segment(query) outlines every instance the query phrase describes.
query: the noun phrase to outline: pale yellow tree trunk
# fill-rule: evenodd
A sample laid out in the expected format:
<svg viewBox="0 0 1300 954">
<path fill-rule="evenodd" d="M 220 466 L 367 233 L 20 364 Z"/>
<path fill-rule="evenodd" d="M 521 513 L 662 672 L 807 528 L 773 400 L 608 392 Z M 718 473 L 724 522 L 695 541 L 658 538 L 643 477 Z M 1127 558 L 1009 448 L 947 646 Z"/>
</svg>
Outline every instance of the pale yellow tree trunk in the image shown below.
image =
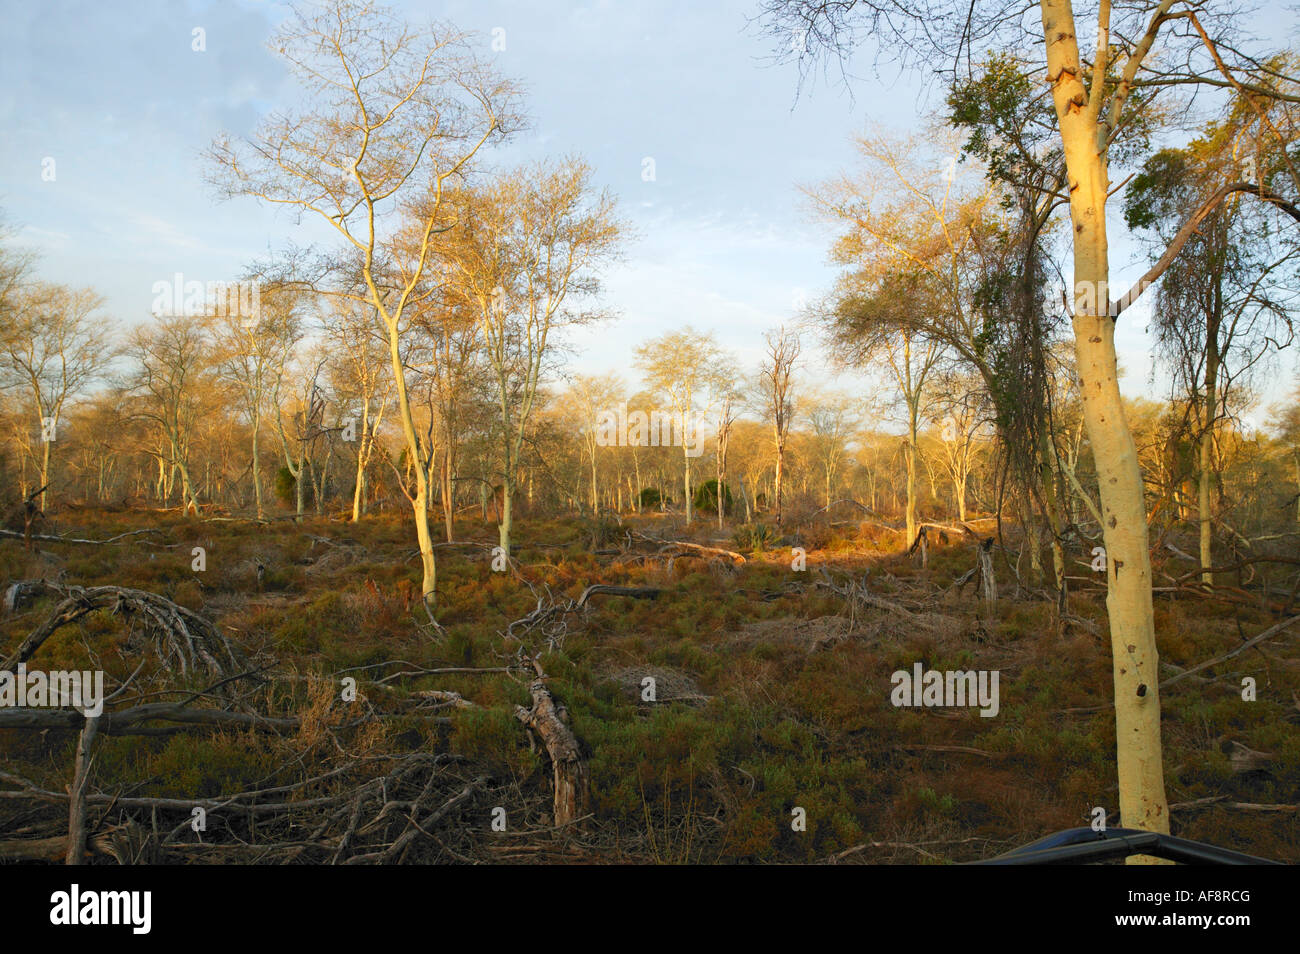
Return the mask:
<svg viewBox="0 0 1300 954">
<path fill-rule="evenodd" d="M 445 530 L 447 542 L 453 542 L 454 536 L 455 492 L 453 479 L 454 453 L 449 439 L 444 455 L 441 472 L 442 492 Z"/>
<path fill-rule="evenodd" d="M 776 453 L 774 490 L 776 523 L 780 525 L 782 521 L 782 499 L 783 493 L 784 459 L 785 442 L 784 435 L 778 426 L 776 436 Z"/>
<path fill-rule="evenodd" d="M 1111 634 L 1121 823 L 1126 827 L 1168 833 L 1169 821 L 1163 778 L 1160 720 L 1158 658 L 1155 638 L 1144 490 L 1135 443 L 1126 420 L 1118 382 L 1114 319 L 1108 315 L 1108 255 L 1105 210 L 1109 181 L 1098 121 L 1099 104 L 1091 104 L 1084 85 L 1072 10 L 1068 0 L 1041 0 L 1048 70 L 1065 153 L 1070 198 L 1075 288 L 1073 327 L 1085 422 L 1095 459 L 1099 484 L 1108 580 L 1107 605 Z"/>
<path fill-rule="evenodd" d="M 264 520 L 264 504 L 260 476 L 260 444 L 259 440 L 260 424 L 260 412 L 255 409 L 252 415 L 252 472 L 257 520 Z"/>
<path fill-rule="evenodd" d="M 359 521 L 361 514 L 362 503 L 365 493 L 365 473 L 367 458 L 367 445 L 369 426 L 369 401 L 368 396 L 363 409 L 361 427 L 361 434 L 359 439 L 351 522 L 355 523 Z"/>
<path fill-rule="evenodd" d="M 52 441 L 43 435 L 43 449 L 40 480 L 43 488 L 39 501 L 40 510 L 43 514 L 47 507 Z"/>
<path fill-rule="evenodd" d="M 1199 553 L 1202 570 L 1202 582 L 1208 585 L 1213 585 L 1212 560 L 1213 547 L 1211 505 L 1212 453 L 1213 431 L 1208 425 L 1201 439 L 1199 453 L 1198 516 L 1199 524 Z"/>
<path fill-rule="evenodd" d="M 1213 472 L 1213 445 L 1218 404 L 1217 389 L 1219 356 L 1218 351 L 1219 329 L 1216 315 L 1207 328 L 1206 342 L 1207 346 L 1205 380 L 1204 431 L 1201 438 L 1199 452 L 1198 497 L 1199 551 L 1203 583 L 1213 585 L 1213 573 L 1209 570 L 1213 565 L 1213 534 L 1211 502 L 1211 487 Z"/>
<path fill-rule="evenodd" d="M 413 464 L 417 489 L 412 504 L 422 569 L 422 595 L 425 606 L 431 616 L 436 605 L 436 566 L 429 525 L 428 513 L 429 469 L 422 454 L 411 411 L 396 321 L 381 311 L 387 325 L 391 363 L 394 375 L 398 408 L 408 453 L 408 464 Z M 371 282 L 372 293 L 377 301 L 379 297 Z"/>
<path fill-rule="evenodd" d="M 417 492 L 413 506 L 422 570 L 422 594 L 425 605 L 431 613 L 436 604 L 436 568 L 429 522 L 428 503 L 428 478 L 422 475 L 417 480 Z"/>
<path fill-rule="evenodd" d="M 689 526 L 693 519 L 693 504 L 691 480 L 691 464 L 688 446 L 683 436 L 684 485 L 685 494 L 684 501 L 686 522 Z M 685 427 L 686 415 L 683 413 L 683 435 L 685 434 Z"/>
<path fill-rule="evenodd" d="M 499 530 L 499 544 L 506 555 L 510 553 L 513 518 L 513 498 L 514 482 L 511 476 L 507 475 L 503 480 Z"/>
<path fill-rule="evenodd" d="M 917 427 L 913 416 L 913 421 L 909 426 L 908 440 L 904 449 L 906 470 L 906 497 L 905 508 L 906 538 L 908 547 L 915 540 L 918 532 L 916 483 L 916 449 Z"/>
</svg>

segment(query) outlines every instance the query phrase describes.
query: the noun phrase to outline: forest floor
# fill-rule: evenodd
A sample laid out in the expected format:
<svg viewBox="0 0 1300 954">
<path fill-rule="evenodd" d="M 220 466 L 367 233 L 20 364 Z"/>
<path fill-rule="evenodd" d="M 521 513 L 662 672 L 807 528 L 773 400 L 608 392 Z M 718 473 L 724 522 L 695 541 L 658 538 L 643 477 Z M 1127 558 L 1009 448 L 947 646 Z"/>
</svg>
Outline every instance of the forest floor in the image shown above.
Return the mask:
<svg viewBox="0 0 1300 954">
<path fill-rule="evenodd" d="M 539 862 L 800 862 L 943 863 L 987 858 L 1060 829 L 1090 825 L 1098 806 L 1118 826 L 1111 667 L 1101 575 L 1075 585 L 1063 625 L 1042 588 L 1019 587 L 1009 559 L 994 551 L 1000 598 L 990 607 L 954 582 L 976 565 L 977 545 L 963 536 L 930 546 L 927 567 L 901 552 L 901 535 L 867 524 L 809 526 L 750 549 L 703 517 L 688 532 L 677 518 L 519 520 L 514 564 L 494 572 L 495 527 L 467 519 L 456 526 L 464 544 L 438 547 L 438 631 L 426 625 L 410 515 L 371 517 L 356 525 L 324 518 L 218 521 L 140 511 L 63 513 L 40 532 L 101 540 L 134 530 L 151 530 L 103 544 L 0 539 L 0 580 L 125 587 L 156 593 L 211 620 L 241 653 L 243 670 L 227 683 L 191 668 L 181 674 L 158 632 L 121 604 L 101 606 L 59 629 L 28 661 L 28 668 L 105 670 L 106 692 L 131 684 L 105 711 L 161 701 L 248 714 L 249 722 L 209 725 L 148 719 L 98 734 L 89 774 L 86 820 L 93 860 L 182 863 Z M 1173 833 L 1281 861 L 1300 863 L 1300 625 L 1162 690 L 1165 773 Z M 78 734 L 74 724 L 55 728 L 0 728 L 0 860 L 62 859 Z M 1184 589 L 1156 595 L 1158 641 L 1164 677 L 1223 655 L 1285 617 L 1255 601 L 1197 596 Z M 573 824 L 552 825 L 552 773 L 545 749 L 515 714 L 531 706 L 534 656 L 584 755 L 591 794 Z M 999 672 L 998 714 L 983 718 L 977 708 L 895 707 L 892 673 L 924 669 Z M 16 600 L 0 620 L 0 658 L 9 658 L 70 590 Z M 658 588 L 656 599 L 601 594 L 570 607 L 591 583 Z M 670 539 L 743 552 L 744 560 L 657 543 Z M 1089 578 L 1088 556 L 1071 553 L 1071 574 Z M 1257 699 L 1243 700 L 1243 678 L 1255 679 Z M 793 545 L 806 550 L 806 569 L 794 569 Z M 511 628 L 541 606 L 554 611 Z"/>
</svg>

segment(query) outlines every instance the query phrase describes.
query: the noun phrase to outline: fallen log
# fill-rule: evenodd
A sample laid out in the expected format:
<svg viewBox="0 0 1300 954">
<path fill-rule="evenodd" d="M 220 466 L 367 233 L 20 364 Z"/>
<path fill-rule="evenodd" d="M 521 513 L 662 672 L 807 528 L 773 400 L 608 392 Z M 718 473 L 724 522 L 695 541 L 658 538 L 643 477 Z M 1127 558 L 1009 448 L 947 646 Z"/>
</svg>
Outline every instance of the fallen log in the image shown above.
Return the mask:
<svg viewBox="0 0 1300 954">
<path fill-rule="evenodd" d="M 1300 566 L 1300 559 L 1291 557 L 1273 556 L 1256 556 L 1243 559 L 1233 564 L 1226 564 L 1205 569 L 1197 569 L 1189 571 L 1174 579 L 1180 585 L 1203 573 L 1219 574 L 1235 572 L 1256 564 L 1265 563 Z M 1180 553 L 1180 555 L 1195 561 L 1194 557 Z"/>
<path fill-rule="evenodd" d="M 135 823 L 128 823 L 105 829 L 87 837 L 84 846 L 86 853 L 110 857 L 122 864 L 129 864 L 135 861 L 131 849 L 149 843 L 149 837 Z M 66 835 L 60 834 L 46 837 L 29 839 L 15 838 L 0 840 L 0 861 L 38 861 L 57 862 L 67 859 L 69 840 Z"/>
<path fill-rule="evenodd" d="M 1241 774 L 1252 772 L 1265 771 L 1275 763 L 1276 758 L 1274 754 L 1254 750 L 1234 740 L 1224 738 L 1220 745 L 1220 751 L 1228 756 L 1230 765 L 1234 773 Z"/>
</svg>

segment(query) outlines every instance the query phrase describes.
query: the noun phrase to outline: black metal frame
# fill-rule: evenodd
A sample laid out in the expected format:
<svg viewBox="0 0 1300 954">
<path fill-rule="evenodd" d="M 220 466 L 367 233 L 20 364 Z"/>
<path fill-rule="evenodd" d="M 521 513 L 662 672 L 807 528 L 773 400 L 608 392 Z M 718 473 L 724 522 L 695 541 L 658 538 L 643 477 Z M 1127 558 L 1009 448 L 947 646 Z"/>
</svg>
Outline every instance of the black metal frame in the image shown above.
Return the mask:
<svg viewBox="0 0 1300 954">
<path fill-rule="evenodd" d="M 1270 865 L 1282 863 L 1170 835 L 1132 829 L 1112 829 L 1100 832 L 1087 828 L 1076 828 L 1057 833 L 993 858 L 969 863 L 989 865 L 1034 865 L 1077 864 L 1104 861 L 1140 854 L 1192 865 Z"/>
</svg>

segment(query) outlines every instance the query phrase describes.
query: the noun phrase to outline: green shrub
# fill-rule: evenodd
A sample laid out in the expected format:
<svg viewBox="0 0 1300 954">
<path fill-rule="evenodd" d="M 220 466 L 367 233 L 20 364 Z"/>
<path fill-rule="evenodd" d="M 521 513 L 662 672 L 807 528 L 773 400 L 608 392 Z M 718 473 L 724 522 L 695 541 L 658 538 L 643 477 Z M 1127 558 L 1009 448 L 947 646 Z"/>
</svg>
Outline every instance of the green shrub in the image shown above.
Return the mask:
<svg viewBox="0 0 1300 954">
<path fill-rule="evenodd" d="M 694 506 L 696 510 L 716 513 L 718 508 L 719 486 L 717 479 L 710 479 L 697 487 L 694 496 Z M 725 511 L 731 511 L 733 507 L 733 498 L 728 485 L 724 482 L 721 486 L 721 493 L 722 501 Z"/>
<path fill-rule="evenodd" d="M 275 496 L 287 507 L 296 508 L 297 502 L 297 480 L 286 464 L 280 467 L 275 476 L 274 487 Z M 311 505 L 313 498 L 313 489 L 310 481 L 305 484 L 303 500 L 304 506 Z"/>
</svg>

